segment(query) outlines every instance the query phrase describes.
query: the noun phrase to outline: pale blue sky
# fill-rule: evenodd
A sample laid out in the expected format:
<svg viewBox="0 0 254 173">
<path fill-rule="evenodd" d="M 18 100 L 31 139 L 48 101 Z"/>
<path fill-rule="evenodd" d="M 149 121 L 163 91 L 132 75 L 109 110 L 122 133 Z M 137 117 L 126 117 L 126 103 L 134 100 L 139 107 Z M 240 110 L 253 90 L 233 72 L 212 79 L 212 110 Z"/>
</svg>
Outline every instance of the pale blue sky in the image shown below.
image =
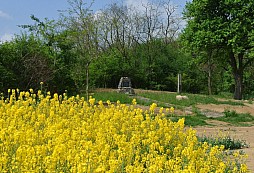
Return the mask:
<svg viewBox="0 0 254 173">
<path fill-rule="evenodd" d="M 34 14 L 38 18 L 43 20 L 44 18 L 53 19 L 57 19 L 59 15 L 58 10 L 66 10 L 69 6 L 67 0 L 0 0 L 0 41 L 10 40 L 12 35 L 19 34 L 21 29 L 16 25 L 31 24 L 34 22 L 30 19 L 30 15 Z M 114 2 L 120 2 L 137 5 L 143 2 L 152 1 L 150 0 L 94 0 L 94 3 L 92 7 L 93 10 L 96 11 L 105 7 L 105 5 L 110 4 Z M 173 4 L 178 6 L 179 13 L 181 13 L 184 7 L 187 0 L 170 0 Z M 90 4 L 92 0 L 83 0 L 87 3 Z"/>
</svg>

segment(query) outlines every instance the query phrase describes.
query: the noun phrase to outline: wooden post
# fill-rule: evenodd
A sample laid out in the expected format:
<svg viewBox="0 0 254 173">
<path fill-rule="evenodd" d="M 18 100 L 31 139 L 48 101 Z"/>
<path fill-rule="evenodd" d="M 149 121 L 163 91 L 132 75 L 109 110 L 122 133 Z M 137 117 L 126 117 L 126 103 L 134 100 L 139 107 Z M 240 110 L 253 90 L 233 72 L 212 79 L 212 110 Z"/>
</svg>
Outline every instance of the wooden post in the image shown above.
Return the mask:
<svg viewBox="0 0 254 173">
<path fill-rule="evenodd" d="M 181 74 L 178 74 L 178 79 L 177 92 L 179 94 L 181 94 L 182 90 L 182 85 L 181 78 Z"/>
</svg>

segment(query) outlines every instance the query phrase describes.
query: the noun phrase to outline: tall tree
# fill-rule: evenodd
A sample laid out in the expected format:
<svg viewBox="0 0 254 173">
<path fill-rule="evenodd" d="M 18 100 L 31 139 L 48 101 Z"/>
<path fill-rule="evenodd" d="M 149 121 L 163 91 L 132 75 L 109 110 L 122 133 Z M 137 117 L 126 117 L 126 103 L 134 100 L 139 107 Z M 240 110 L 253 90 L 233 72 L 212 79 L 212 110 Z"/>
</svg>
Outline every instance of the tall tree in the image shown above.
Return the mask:
<svg viewBox="0 0 254 173">
<path fill-rule="evenodd" d="M 117 4 L 115 3 L 108 6 L 98 14 L 101 35 L 103 35 L 103 45 L 106 51 L 111 52 L 115 56 L 107 56 L 110 57 L 118 58 L 117 62 L 121 68 L 117 68 L 120 70 L 116 75 L 127 75 L 136 80 L 134 83 L 139 83 L 145 88 L 154 88 L 153 85 L 158 84 L 162 76 L 155 74 L 161 70 L 160 65 L 167 66 L 165 62 L 162 61 L 162 55 L 166 60 L 166 61 L 171 58 L 172 53 L 168 54 L 168 58 L 166 58 L 166 51 L 174 41 L 179 30 L 180 19 L 177 15 L 175 6 L 174 6 L 168 1 L 158 1 L 151 3 L 147 2 L 141 3 L 140 8 L 137 8 L 133 6 L 126 6 L 122 4 Z M 113 71 L 117 70 L 112 67 Z M 113 62 L 109 60 L 108 62 Z"/>
<path fill-rule="evenodd" d="M 81 90 L 84 85 L 86 86 L 86 94 L 88 100 L 89 80 L 89 68 L 92 61 L 98 57 L 99 47 L 97 22 L 96 15 L 91 11 L 91 7 L 93 3 L 89 4 L 86 3 L 82 0 L 68 0 L 70 7 L 68 10 L 62 13 L 62 25 L 64 29 L 70 31 L 68 37 L 65 39 L 69 39 L 74 43 L 73 49 L 76 53 L 77 57 L 77 60 L 74 66 L 73 66 L 71 75 L 75 82 L 77 87 Z"/>
<path fill-rule="evenodd" d="M 183 38 L 189 46 L 194 47 L 201 51 L 211 49 L 222 49 L 226 55 L 226 59 L 221 58 L 222 61 L 226 61 L 230 64 L 235 83 L 234 99 L 242 99 L 243 91 L 243 76 L 245 68 L 254 60 L 253 51 L 253 36 L 254 30 L 253 26 L 254 16 L 254 1 L 250 0 L 194 0 L 186 4 L 184 15 L 187 20 L 187 25 L 183 33 Z"/>
<path fill-rule="evenodd" d="M 163 1 L 153 1 L 152 3 L 148 2 L 142 2 L 142 10 L 138 11 L 134 17 L 134 21 L 136 25 L 136 32 L 134 37 L 136 41 L 136 44 L 142 48 L 143 52 L 141 53 L 142 59 L 147 64 L 143 68 L 145 72 L 145 77 L 150 83 L 149 89 L 155 84 L 157 85 L 159 77 L 156 73 L 157 70 L 160 69 L 159 62 L 163 62 L 161 60 L 162 57 L 160 55 L 168 48 L 175 43 L 176 38 L 180 28 L 180 23 L 181 19 L 178 16 L 176 11 L 177 7 L 173 5 L 167 0 Z M 170 59 L 172 54 L 168 54 L 168 57 L 165 59 Z"/>
</svg>

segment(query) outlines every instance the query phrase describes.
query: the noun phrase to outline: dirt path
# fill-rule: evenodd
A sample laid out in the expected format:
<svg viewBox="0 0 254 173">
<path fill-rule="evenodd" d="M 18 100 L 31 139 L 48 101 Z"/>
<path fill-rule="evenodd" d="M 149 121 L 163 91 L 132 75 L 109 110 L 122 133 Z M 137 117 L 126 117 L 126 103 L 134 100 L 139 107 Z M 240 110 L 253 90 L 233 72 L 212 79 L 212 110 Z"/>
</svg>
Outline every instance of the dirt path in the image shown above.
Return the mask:
<svg viewBox="0 0 254 173">
<path fill-rule="evenodd" d="M 216 112 L 221 112 L 221 113 L 225 111 L 226 110 L 234 110 L 238 113 L 251 113 L 249 114 L 254 115 L 254 104 L 244 103 L 244 105 L 243 106 L 235 105 L 236 106 L 224 104 L 217 105 L 213 104 L 197 105 L 195 106 L 201 110 L 208 110 Z"/>
</svg>

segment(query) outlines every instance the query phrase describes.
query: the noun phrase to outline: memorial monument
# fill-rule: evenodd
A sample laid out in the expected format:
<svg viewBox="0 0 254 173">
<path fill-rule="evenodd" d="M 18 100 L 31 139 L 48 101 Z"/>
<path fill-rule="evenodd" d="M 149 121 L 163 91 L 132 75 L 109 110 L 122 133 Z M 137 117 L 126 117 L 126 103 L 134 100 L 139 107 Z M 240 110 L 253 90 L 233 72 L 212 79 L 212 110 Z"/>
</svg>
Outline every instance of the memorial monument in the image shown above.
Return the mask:
<svg viewBox="0 0 254 173">
<path fill-rule="evenodd" d="M 121 77 L 121 78 L 118 85 L 118 93 L 123 93 L 131 95 L 135 95 L 134 89 L 132 88 L 131 81 L 129 77 Z"/>
</svg>

